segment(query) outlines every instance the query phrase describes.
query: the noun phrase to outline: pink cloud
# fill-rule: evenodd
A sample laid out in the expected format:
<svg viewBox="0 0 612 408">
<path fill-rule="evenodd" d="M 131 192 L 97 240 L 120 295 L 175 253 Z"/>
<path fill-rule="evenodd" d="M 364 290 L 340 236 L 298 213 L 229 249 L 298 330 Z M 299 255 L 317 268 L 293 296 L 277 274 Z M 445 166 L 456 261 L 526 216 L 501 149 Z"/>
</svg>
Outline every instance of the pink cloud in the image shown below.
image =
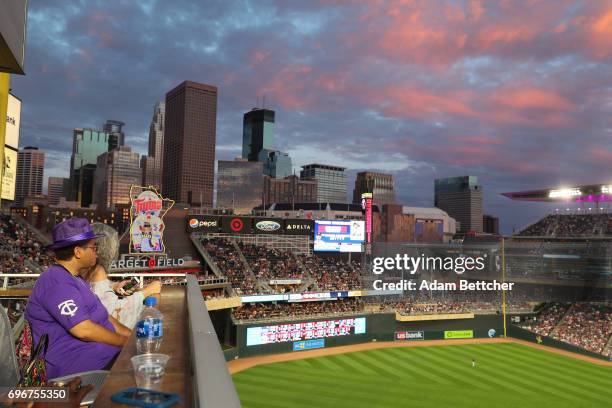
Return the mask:
<svg viewBox="0 0 612 408">
<path fill-rule="evenodd" d="M 271 52 L 267 51 L 256 51 L 251 54 L 250 61 L 250 65 L 253 69 L 254 68 L 263 62 L 268 59 L 271 54 Z"/>
<path fill-rule="evenodd" d="M 576 3 L 569 0 L 537 1 L 514 0 L 499 3 L 473 0 L 466 4 L 431 0 L 413 0 L 415 1 L 366 2 L 364 11 L 358 20 L 365 26 L 346 40 L 350 44 L 361 46 L 364 52 L 369 52 L 394 61 L 433 65 L 449 65 L 463 58 L 477 56 L 485 53 L 507 58 L 519 55 L 542 59 L 541 44 L 548 43 L 547 52 L 569 52 L 588 55 L 600 59 L 612 55 L 609 45 L 609 39 L 612 32 L 612 10 L 606 10 L 604 2 L 591 1 L 576 10 Z M 566 21 L 568 15 L 572 16 L 571 21 Z"/>
</svg>

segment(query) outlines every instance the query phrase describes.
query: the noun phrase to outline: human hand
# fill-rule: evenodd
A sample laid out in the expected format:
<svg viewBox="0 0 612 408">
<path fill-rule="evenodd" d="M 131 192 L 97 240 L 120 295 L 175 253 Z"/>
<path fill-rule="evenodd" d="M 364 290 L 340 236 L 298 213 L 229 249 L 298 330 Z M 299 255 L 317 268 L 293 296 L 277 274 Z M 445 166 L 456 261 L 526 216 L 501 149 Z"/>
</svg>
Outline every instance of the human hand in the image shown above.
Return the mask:
<svg viewBox="0 0 612 408">
<path fill-rule="evenodd" d="M 131 282 L 131 280 L 122 280 L 122 281 L 114 283 L 112 286 L 113 291 L 120 296 L 129 296 L 133 294 L 138 288 L 135 284 L 132 288 L 126 290 L 124 287 L 125 286 Z"/>
<path fill-rule="evenodd" d="M 156 294 L 160 294 L 161 292 L 161 281 L 157 280 L 155 280 L 148 284 L 143 290 L 143 294 L 145 298 Z"/>
<path fill-rule="evenodd" d="M 76 377 L 64 385 L 64 387 L 68 388 L 69 400 L 60 402 L 38 402 L 34 404 L 34 408 L 57 408 L 73 407 L 77 408 L 80 407 L 81 402 L 86 395 L 94 388 L 92 384 L 81 386 L 81 377 Z M 49 386 L 59 386 L 61 385 L 50 381 Z"/>
</svg>

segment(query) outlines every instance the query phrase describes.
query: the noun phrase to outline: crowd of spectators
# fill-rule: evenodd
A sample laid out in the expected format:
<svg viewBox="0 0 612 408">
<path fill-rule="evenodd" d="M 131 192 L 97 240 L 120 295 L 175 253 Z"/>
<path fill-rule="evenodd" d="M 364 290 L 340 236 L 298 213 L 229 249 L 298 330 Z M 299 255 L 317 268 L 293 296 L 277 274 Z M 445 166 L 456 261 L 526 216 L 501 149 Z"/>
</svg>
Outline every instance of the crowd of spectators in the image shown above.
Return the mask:
<svg viewBox="0 0 612 408">
<path fill-rule="evenodd" d="M 302 279 L 303 274 L 299 267 L 298 263 L 294 254 L 288 251 L 283 251 L 269 248 L 263 245 L 259 246 L 246 244 L 238 242 L 239 247 L 257 278 L 265 280 L 278 279 Z"/>
<path fill-rule="evenodd" d="M 40 272 L 31 268 L 34 266 L 38 266 L 44 269 L 51 263 L 51 259 L 49 255 L 35 233 L 25 226 L 17 221 L 8 214 L 0 213 L 0 271 L 3 273 L 15 274 L 22 273 L 35 273 Z M 26 279 L 11 279 L 11 285 L 19 284 L 33 279 L 24 278 Z"/>
<path fill-rule="evenodd" d="M 526 321 L 519 326 L 540 335 L 548 336 L 563 317 L 570 306 L 568 303 L 552 302 L 544 305 L 536 317 L 532 320 Z"/>
<path fill-rule="evenodd" d="M 555 339 L 572 344 L 596 353 L 602 353 L 612 334 L 612 304 L 608 303 L 574 303 L 561 321 L 552 332 L 551 336 Z"/>
<path fill-rule="evenodd" d="M 268 284 L 283 292 L 292 292 L 298 289 L 298 285 L 286 286 L 277 286 L 271 285 L 270 280 L 297 279 L 302 281 L 307 278 L 311 278 L 315 282 L 306 290 L 329 291 L 353 290 L 362 289 L 360 276 L 361 270 L 361 264 L 356 261 L 349 263 L 343 260 L 332 258 L 313 256 L 296 255 L 291 252 L 238 242 L 239 252 L 231 242 L 223 238 L 202 238 L 201 242 L 204 248 L 211 256 L 221 272 L 228 277 L 232 286 L 241 290 L 243 294 L 263 293 Z M 259 285 L 248 272 L 245 266 L 241 261 L 241 253 L 245 258 L 255 277 L 259 281 Z"/>
<path fill-rule="evenodd" d="M 520 236 L 539 236 L 562 237 L 589 236 L 612 235 L 612 214 L 606 213 L 586 213 L 584 214 L 551 214 L 546 216 L 537 222 L 529 226 L 517 234 Z"/>
<path fill-rule="evenodd" d="M 7 312 L 11 326 L 14 326 L 25 311 L 26 300 L 2 300 L 0 303 L 0 307 L 4 307 Z"/>
<path fill-rule="evenodd" d="M 313 302 L 260 303 L 250 304 L 245 304 L 234 310 L 233 317 L 238 320 L 254 320 L 277 319 L 290 319 L 308 317 L 316 315 L 355 314 L 360 313 L 364 311 L 364 303 L 360 300 L 353 297 L 348 299 L 333 300 Z"/>
<path fill-rule="evenodd" d="M 203 290 L 202 293 L 204 300 L 210 300 L 220 298 L 225 298 L 229 297 L 229 295 L 225 290 L 224 288 L 215 288 L 217 289 L 213 289 Z"/>
<path fill-rule="evenodd" d="M 226 239 L 220 238 L 210 239 L 202 238 L 201 243 L 203 247 L 212 258 L 222 274 L 228 278 L 233 288 L 240 294 L 252 294 L 257 293 L 257 284 L 255 279 L 246 271 L 238 253 L 232 243 Z"/>
<path fill-rule="evenodd" d="M 301 256 L 300 260 L 305 269 L 305 272 L 315 280 L 320 291 L 341 291 L 362 289 L 360 274 L 361 274 L 361 263 L 356 261 L 349 263 L 343 260 L 338 259 L 314 256 Z"/>
</svg>

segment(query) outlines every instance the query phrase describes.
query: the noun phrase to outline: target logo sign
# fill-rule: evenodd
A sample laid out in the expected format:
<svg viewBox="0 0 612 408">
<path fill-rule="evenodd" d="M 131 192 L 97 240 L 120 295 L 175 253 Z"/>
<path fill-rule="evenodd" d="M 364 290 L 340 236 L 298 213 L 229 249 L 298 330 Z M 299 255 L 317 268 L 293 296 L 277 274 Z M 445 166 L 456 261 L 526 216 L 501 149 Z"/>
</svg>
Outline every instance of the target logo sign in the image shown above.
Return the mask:
<svg viewBox="0 0 612 408">
<path fill-rule="evenodd" d="M 235 218 L 230 221 L 230 226 L 231 230 L 235 232 L 239 232 L 243 230 L 244 228 L 244 224 L 243 220 L 238 218 Z"/>
</svg>

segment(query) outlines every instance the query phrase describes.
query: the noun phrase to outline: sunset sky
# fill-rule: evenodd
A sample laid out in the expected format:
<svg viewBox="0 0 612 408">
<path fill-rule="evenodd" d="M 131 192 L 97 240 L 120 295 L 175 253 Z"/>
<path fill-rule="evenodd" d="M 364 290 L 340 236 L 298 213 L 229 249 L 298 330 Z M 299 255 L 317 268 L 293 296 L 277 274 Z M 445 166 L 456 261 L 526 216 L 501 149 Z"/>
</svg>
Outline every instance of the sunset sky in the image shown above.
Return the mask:
<svg viewBox="0 0 612 408">
<path fill-rule="evenodd" d="M 30 1 L 25 77 L 12 76 L 12 90 L 23 102 L 20 146 L 35 145 L 47 151 L 45 176 L 68 176 L 73 127 L 100 127 L 108 118 L 125 121 L 126 144 L 145 154 L 154 103 L 163 100 L 166 92 L 186 79 L 218 86 L 217 159 L 231 159 L 241 153 L 242 115 L 266 95 L 266 106 L 276 111 L 276 147 L 291 154 L 295 168 L 310 162 L 344 165 L 349 169 L 349 194 L 357 170 L 376 170 L 394 173 L 398 200 L 409 206 L 433 206 L 433 179 L 446 176 L 477 175 L 485 191 L 485 212 L 499 216 L 505 233 L 526 226 L 551 208 L 543 204 L 513 202 L 501 196 L 502 192 L 584 184 L 612 183 L 612 1 L 517 0 L 483 1 L 192 1 L 45 1 Z"/>
</svg>

